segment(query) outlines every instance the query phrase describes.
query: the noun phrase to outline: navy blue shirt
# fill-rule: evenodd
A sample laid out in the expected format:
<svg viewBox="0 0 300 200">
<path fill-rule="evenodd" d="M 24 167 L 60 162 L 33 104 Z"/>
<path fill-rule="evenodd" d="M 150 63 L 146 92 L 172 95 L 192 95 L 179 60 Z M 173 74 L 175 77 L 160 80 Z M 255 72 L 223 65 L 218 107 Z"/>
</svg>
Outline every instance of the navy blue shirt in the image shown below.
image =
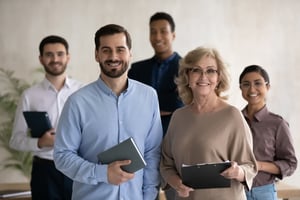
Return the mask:
<svg viewBox="0 0 300 200">
<path fill-rule="evenodd" d="M 154 55 L 152 58 L 136 62 L 132 64 L 131 68 L 128 73 L 129 78 L 131 78 L 151 86 L 156 89 L 158 96 L 160 109 L 161 111 L 174 112 L 178 108 L 182 107 L 183 104 L 178 95 L 177 89 L 177 85 L 175 84 L 174 80 L 178 73 L 179 61 L 181 58 L 178 53 L 174 52 L 170 57 L 163 61 L 159 60 Z M 162 122 L 164 134 L 165 134 L 171 117 L 171 115 L 167 116 L 162 116 Z"/>
<path fill-rule="evenodd" d="M 158 91 L 162 90 L 161 89 L 161 83 L 163 79 L 163 77 L 168 71 L 172 66 L 172 65 L 168 64 L 176 57 L 176 54 L 175 53 L 170 56 L 170 57 L 165 60 L 162 61 L 156 58 L 155 57 L 156 62 L 152 69 L 152 87 L 153 87 Z"/>
</svg>

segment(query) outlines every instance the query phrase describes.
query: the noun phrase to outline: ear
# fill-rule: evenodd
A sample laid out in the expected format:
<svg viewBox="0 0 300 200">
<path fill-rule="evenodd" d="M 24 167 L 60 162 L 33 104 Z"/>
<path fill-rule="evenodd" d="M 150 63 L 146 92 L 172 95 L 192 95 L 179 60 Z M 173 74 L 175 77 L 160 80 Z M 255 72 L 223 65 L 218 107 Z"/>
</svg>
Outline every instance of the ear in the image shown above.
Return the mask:
<svg viewBox="0 0 300 200">
<path fill-rule="evenodd" d="M 39 59 L 40 62 L 43 66 L 42 56 L 40 54 Z"/>
<path fill-rule="evenodd" d="M 95 59 L 98 63 L 99 62 L 99 58 L 97 49 L 95 49 Z"/>
<path fill-rule="evenodd" d="M 133 55 L 132 57 L 132 53 L 130 49 L 129 51 L 130 59 L 132 59 Z"/>
<path fill-rule="evenodd" d="M 173 37 L 173 39 L 174 41 L 176 37 L 176 33 L 174 32 L 172 33 Z"/>
<path fill-rule="evenodd" d="M 69 62 L 70 58 L 70 54 L 68 52 L 67 57 L 67 64 Z"/>
</svg>

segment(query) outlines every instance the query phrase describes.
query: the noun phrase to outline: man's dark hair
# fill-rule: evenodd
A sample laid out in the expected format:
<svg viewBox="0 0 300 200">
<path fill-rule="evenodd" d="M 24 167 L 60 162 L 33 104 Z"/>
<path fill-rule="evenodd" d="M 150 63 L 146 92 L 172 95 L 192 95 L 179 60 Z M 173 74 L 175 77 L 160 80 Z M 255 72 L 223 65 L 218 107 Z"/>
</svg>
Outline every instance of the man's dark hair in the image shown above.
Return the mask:
<svg viewBox="0 0 300 200">
<path fill-rule="evenodd" d="M 95 43 L 95 47 L 97 51 L 100 45 L 100 37 L 103 36 L 112 35 L 122 33 L 126 36 L 126 43 L 129 49 L 131 49 L 132 45 L 132 43 L 130 35 L 125 28 L 119 25 L 113 24 L 109 24 L 105 26 L 104 26 L 97 30 L 96 34 L 95 32 L 95 37 L 94 39 Z"/>
<path fill-rule="evenodd" d="M 149 24 L 150 24 L 154 21 L 161 20 L 167 20 L 171 27 L 171 31 L 174 32 L 175 30 L 175 23 L 171 15 L 167 13 L 163 12 L 156 12 L 155 14 L 151 16 Z"/>
<path fill-rule="evenodd" d="M 264 70 L 261 66 L 257 65 L 251 65 L 246 67 L 245 67 L 239 78 L 239 82 L 241 85 L 241 82 L 244 76 L 248 73 L 254 72 L 259 73 L 264 79 L 266 83 L 267 81 L 267 84 L 270 84 L 270 81 L 269 76 L 265 69 Z"/>
<path fill-rule="evenodd" d="M 39 49 L 39 51 L 41 56 L 43 55 L 44 47 L 46 44 L 50 44 L 59 43 L 63 44 L 66 50 L 67 55 L 69 52 L 69 46 L 67 41 L 63 38 L 59 36 L 55 35 L 51 35 L 46 37 L 40 42 Z"/>
</svg>

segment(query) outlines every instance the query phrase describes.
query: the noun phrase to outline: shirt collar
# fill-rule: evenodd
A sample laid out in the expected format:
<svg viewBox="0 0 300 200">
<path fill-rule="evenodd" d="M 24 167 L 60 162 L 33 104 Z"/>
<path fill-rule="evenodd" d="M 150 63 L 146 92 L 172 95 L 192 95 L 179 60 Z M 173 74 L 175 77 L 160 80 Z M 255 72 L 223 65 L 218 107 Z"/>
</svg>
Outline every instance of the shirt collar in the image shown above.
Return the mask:
<svg viewBox="0 0 300 200">
<path fill-rule="evenodd" d="M 50 89 L 54 89 L 56 90 L 52 83 L 45 77 L 43 81 L 42 82 L 44 88 L 48 89 L 52 88 Z M 70 88 L 71 85 L 70 78 L 68 78 L 67 75 L 64 83 L 64 87 Z"/>
<path fill-rule="evenodd" d="M 68 88 L 72 87 L 71 86 L 71 83 L 70 78 L 66 77 L 64 85 L 65 86 Z"/>
<path fill-rule="evenodd" d="M 99 86 L 102 91 L 108 95 L 114 95 L 115 97 L 115 93 L 110 89 L 112 88 L 109 88 L 101 78 L 100 76 L 97 81 L 97 85 Z M 128 92 L 127 91 L 132 87 L 132 81 L 129 79 L 127 79 L 127 88 L 120 94 L 124 94 Z"/>
<path fill-rule="evenodd" d="M 155 59 L 158 64 L 162 64 L 165 65 L 169 63 L 169 62 L 175 58 L 176 54 L 175 51 L 171 56 L 164 60 L 160 60 L 159 58 L 155 56 Z"/>
<path fill-rule="evenodd" d="M 266 104 L 263 108 L 256 113 L 255 114 L 254 116 L 258 121 L 262 121 L 268 114 L 268 110 L 266 106 Z"/>
<path fill-rule="evenodd" d="M 254 119 L 258 121 L 261 121 L 267 116 L 269 112 L 266 105 L 263 107 L 263 108 L 254 114 Z M 248 119 L 247 109 L 247 105 L 242 111 L 243 115 L 247 117 Z"/>
</svg>

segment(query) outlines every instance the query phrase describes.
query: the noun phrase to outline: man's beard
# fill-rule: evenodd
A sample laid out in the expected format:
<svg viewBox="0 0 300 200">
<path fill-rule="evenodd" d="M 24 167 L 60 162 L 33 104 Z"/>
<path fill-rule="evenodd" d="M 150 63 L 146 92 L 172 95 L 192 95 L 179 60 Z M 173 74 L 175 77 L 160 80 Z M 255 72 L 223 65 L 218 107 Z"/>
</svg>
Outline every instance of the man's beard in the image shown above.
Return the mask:
<svg viewBox="0 0 300 200">
<path fill-rule="evenodd" d="M 112 69 L 108 70 L 105 68 L 105 64 L 101 62 L 99 62 L 100 67 L 101 69 L 101 73 L 102 73 L 111 78 L 116 78 L 120 77 L 127 71 L 128 67 L 129 64 L 124 62 L 118 61 L 121 62 L 122 66 L 121 70 L 116 69 Z M 108 60 L 110 61 L 105 61 L 105 63 L 110 63 L 115 61 Z"/>
<path fill-rule="evenodd" d="M 60 70 L 52 70 L 51 65 L 55 64 L 56 63 L 49 63 L 49 64 L 47 67 L 45 64 L 44 66 L 44 70 L 49 74 L 53 76 L 58 76 L 64 73 L 66 69 L 67 65 L 68 64 L 59 63 L 62 67 L 58 69 Z M 48 67 L 49 65 L 51 66 L 49 67 Z"/>
</svg>

